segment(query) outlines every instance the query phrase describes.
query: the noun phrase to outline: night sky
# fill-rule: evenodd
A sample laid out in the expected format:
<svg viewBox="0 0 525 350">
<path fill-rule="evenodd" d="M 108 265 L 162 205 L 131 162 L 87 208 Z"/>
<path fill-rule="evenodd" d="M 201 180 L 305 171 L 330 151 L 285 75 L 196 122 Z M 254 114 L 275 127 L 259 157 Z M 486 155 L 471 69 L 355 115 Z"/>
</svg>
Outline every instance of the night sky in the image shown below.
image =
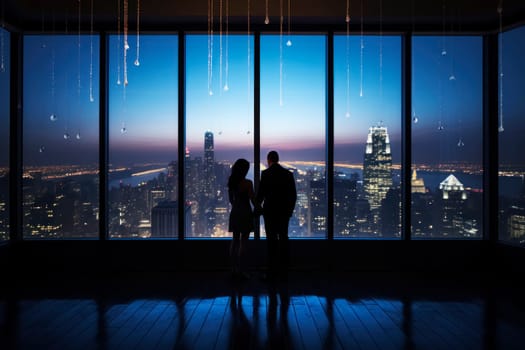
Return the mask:
<svg viewBox="0 0 525 350">
<path fill-rule="evenodd" d="M 98 37 L 87 35 L 77 35 L 59 36 L 27 35 L 24 40 L 24 163 L 28 165 L 98 163 Z M 418 121 L 413 123 L 413 158 L 416 163 L 436 163 L 456 161 L 482 162 L 482 38 L 474 36 L 442 37 L 415 36 L 413 43 L 413 108 Z M 130 34 L 127 64 L 129 84 L 124 88 L 123 41 L 112 35 L 109 41 L 109 160 L 116 164 L 177 159 L 178 83 L 178 38 L 174 35 L 140 35 L 140 67 L 133 64 L 136 58 L 136 38 Z M 283 35 L 282 40 L 278 35 L 261 35 L 261 153 L 273 148 L 281 151 L 283 160 L 324 160 L 326 104 L 326 38 L 322 35 Z M 186 122 L 187 146 L 193 155 L 202 155 L 205 130 L 215 132 L 216 160 L 231 160 L 241 157 L 253 159 L 253 40 L 242 34 L 213 37 L 213 55 L 209 55 L 208 36 L 194 34 L 186 38 Z M 335 161 L 362 162 L 368 128 L 379 123 L 387 127 L 390 135 L 394 162 L 400 162 L 401 112 L 401 39 L 397 36 L 336 35 L 334 39 L 335 129 Z M 503 80 L 504 132 L 499 134 L 503 148 L 523 148 L 523 112 L 525 108 L 523 74 L 525 27 L 505 33 L 503 43 Z M 8 75 L 0 72 L 1 134 L 3 142 L 7 139 Z M 508 163 L 524 162 L 518 152 L 506 152 L 500 159 Z M 0 163 L 7 163 L 6 154 L 1 154 Z M 90 85 L 94 99 L 90 102 Z M 9 47 L 7 34 L 4 48 Z M 121 84 L 117 84 L 119 69 Z M 289 38 L 292 46 L 285 45 Z"/>
</svg>

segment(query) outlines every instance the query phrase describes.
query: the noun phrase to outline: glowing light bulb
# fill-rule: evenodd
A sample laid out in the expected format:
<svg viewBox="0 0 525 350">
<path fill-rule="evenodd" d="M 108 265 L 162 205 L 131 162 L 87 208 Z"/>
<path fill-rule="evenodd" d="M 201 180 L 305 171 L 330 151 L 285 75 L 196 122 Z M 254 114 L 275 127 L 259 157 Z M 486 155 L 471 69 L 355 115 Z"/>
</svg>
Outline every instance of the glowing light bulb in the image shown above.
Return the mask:
<svg viewBox="0 0 525 350">
<path fill-rule="evenodd" d="M 438 125 L 438 130 L 440 131 L 444 130 L 444 127 L 440 121 Z"/>
<path fill-rule="evenodd" d="M 94 95 L 90 95 L 90 99 L 89 97 L 90 102 L 94 102 L 95 100 L 93 96 Z"/>
<path fill-rule="evenodd" d="M 213 95 L 213 91 L 211 90 L 209 90 L 209 96 L 212 96 Z"/>
<path fill-rule="evenodd" d="M 286 46 L 291 47 L 292 46 L 292 42 L 293 41 L 289 40 L 286 42 Z"/>
<path fill-rule="evenodd" d="M 499 132 L 503 132 L 504 131 L 504 127 L 503 126 L 499 126 L 498 131 Z"/>
<path fill-rule="evenodd" d="M 127 41 L 125 41 L 124 45 L 124 49 L 127 50 L 129 50 L 130 47 Z"/>
<path fill-rule="evenodd" d="M 345 115 L 346 118 L 350 118 L 350 112 L 346 112 Z"/>
<path fill-rule="evenodd" d="M 81 138 L 80 132 L 77 132 L 76 135 L 76 139 L 78 140 L 82 139 Z"/>
<path fill-rule="evenodd" d="M 453 74 L 449 76 L 449 81 L 455 81 L 456 79 L 455 75 Z"/>
<path fill-rule="evenodd" d="M 447 54 L 447 52 L 444 48 L 441 53 L 442 56 L 446 56 Z"/>
<path fill-rule="evenodd" d="M 229 91 L 229 86 L 226 84 L 223 89 L 225 91 Z"/>
<path fill-rule="evenodd" d="M 58 118 L 55 114 L 51 114 L 49 118 L 50 120 L 50 121 L 54 122 L 54 121 L 58 120 Z"/>
<path fill-rule="evenodd" d="M 65 132 L 63 136 L 64 139 L 66 140 L 70 139 L 70 134 L 66 132 Z"/>
<path fill-rule="evenodd" d="M 136 66 L 140 66 L 140 63 L 138 59 L 137 58 L 134 62 L 135 67 Z"/>
<path fill-rule="evenodd" d="M 121 85 L 121 81 L 120 78 L 116 80 L 118 81 L 117 82 L 116 81 L 117 85 Z"/>
<path fill-rule="evenodd" d="M 45 150 L 45 146 L 43 145 L 42 144 L 39 148 L 39 153 L 43 153 Z"/>
<path fill-rule="evenodd" d="M 121 134 L 123 134 L 127 132 L 127 131 L 126 127 L 122 127 L 120 130 Z"/>
<path fill-rule="evenodd" d="M 270 22 L 269 18 L 267 15 L 264 21 L 265 24 L 269 24 Z"/>
<path fill-rule="evenodd" d="M 349 23 L 350 21 L 350 16 L 348 15 L 346 15 L 345 20 L 346 23 Z"/>
<path fill-rule="evenodd" d="M 417 116 L 414 114 L 413 117 L 413 123 L 416 124 L 417 124 L 419 120 Z"/>
<path fill-rule="evenodd" d="M 463 147 L 464 145 L 464 143 L 461 138 L 460 138 L 457 144 L 458 147 Z"/>
</svg>

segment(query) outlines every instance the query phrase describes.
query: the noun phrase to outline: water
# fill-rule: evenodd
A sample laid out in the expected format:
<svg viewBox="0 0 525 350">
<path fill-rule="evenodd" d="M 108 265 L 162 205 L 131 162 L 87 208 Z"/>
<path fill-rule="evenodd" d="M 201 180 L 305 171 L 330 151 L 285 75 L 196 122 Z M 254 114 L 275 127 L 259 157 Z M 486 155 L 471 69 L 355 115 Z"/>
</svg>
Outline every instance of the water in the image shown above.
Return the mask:
<svg viewBox="0 0 525 350">
<path fill-rule="evenodd" d="M 137 186 L 141 183 L 149 181 L 154 179 L 159 176 L 160 172 L 161 173 L 166 171 L 159 171 L 157 172 L 143 175 L 126 177 L 121 179 L 116 179 L 109 182 L 109 189 L 114 188 L 119 188 L 121 184 L 125 185 L 129 185 L 133 187 Z"/>
<path fill-rule="evenodd" d="M 522 186 L 522 177 L 499 177 L 499 189 L 500 195 L 510 198 L 515 198 L 520 195 Z M 141 183 L 155 179 L 160 173 L 165 171 L 161 170 L 154 173 L 137 176 L 132 176 L 110 181 L 109 188 L 118 188 L 121 184 L 133 186 L 137 186 Z M 434 192 L 439 188 L 439 184 L 447 178 L 451 173 L 443 172 L 438 172 L 418 171 L 418 177 L 423 178 L 426 187 Z M 463 184 L 465 188 L 478 189 L 483 189 L 483 176 L 463 173 L 452 173 Z M 350 175 L 356 172 L 362 181 L 362 169 L 351 169 L 335 167 L 335 171 L 344 173 Z M 400 171 L 393 171 L 394 184 L 398 186 L 400 179 Z M 247 177 L 253 181 L 253 164 L 251 164 L 250 170 Z M 305 170 L 306 166 L 300 166 L 301 170 Z"/>
</svg>

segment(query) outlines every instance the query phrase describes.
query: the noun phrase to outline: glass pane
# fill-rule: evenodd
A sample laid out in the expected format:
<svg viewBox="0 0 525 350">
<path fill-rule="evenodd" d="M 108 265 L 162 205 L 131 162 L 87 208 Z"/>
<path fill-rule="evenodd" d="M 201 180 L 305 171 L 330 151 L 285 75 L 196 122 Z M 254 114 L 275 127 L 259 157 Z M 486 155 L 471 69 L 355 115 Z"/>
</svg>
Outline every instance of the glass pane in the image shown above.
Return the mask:
<svg viewBox="0 0 525 350">
<path fill-rule="evenodd" d="M 186 150 L 185 164 L 186 178 L 185 199 L 189 206 L 188 219 L 192 226 L 186 229 L 186 236 L 194 238 L 203 237 L 229 237 L 228 224 L 230 206 L 229 202 L 227 184 L 231 166 L 236 159 L 245 157 L 251 164 L 247 178 L 253 179 L 253 37 L 245 35 L 214 36 L 209 40 L 208 35 L 188 35 L 186 42 Z"/>
<path fill-rule="evenodd" d="M 130 47 L 125 62 L 123 43 L 119 36 L 113 34 L 109 39 L 109 77 L 108 81 L 109 103 L 109 133 L 108 229 L 110 238 L 178 238 L 178 37 L 174 35 L 141 35 L 140 40 L 140 58 L 139 65 L 134 64 L 137 58 L 134 39 L 129 40 Z"/>
<path fill-rule="evenodd" d="M 483 169 L 482 158 L 483 154 L 482 69 L 482 37 L 422 37 L 413 38 L 412 94 L 413 98 L 412 143 L 412 194 L 411 199 L 412 235 L 413 239 L 440 238 L 457 238 L 466 239 L 482 237 L 482 215 L 483 189 L 482 185 Z"/>
<path fill-rule="evenodd" d="M 525 99 L 523 98 L 525 69 L 523 62 L 525 62 L 525 26 L 520 28 L 504 33 L 500 41 L 502 49 L 500 53 L 502 60 L 499 90 L 500 101 L 499 120 L 499 220 L 499 238 L 504 241 L 525 246 L 525 157 L 522 151 L 525 147 L 525 140 L 523 136 L 525 132 Z"/>
<path fill-rule="evenodd" d="M 326 234 L 327 200 L 326 195 L 325 161 L 326 141 L 325 135 L 326 113 L 326 37 L 322 35 L 291 35 L 291 46 L 287 46 L 288 36 L 272 35 L 261 35 L 261 118 L 260 123 L 261 169 L 265 169 L 267 152 L 274 149 L 279 153 L 281 165 L 291 170 L 296 178 L 297 200 L 294 213 L 289 224 L 289 237 L 325 238 Z M 261 235 L 266 235 L 262 226 Z"/>
<path fill-rule="evenodd" d="M 24 96 L 23 115 L 23 238 L 98 238 L 99 192 L 98 162 L 99 122 L 98 80 L 99 42 L 98 36 L 36 35 L 26 35 L 24 39 L 23 92 Z"/>
<path fill-rule="evenodd" d="M 0 242 L 9 239 L 9 149 L 9 134 L 10 98 L 10 91 L 9 87 L 10 81 L 9 77 L 10 71 L 9 62 L 10 64 L 10 36 L 8 31 L 0 27 L 0 149 L 3 151 L 0 151 Z"/>
<path fill-rule="evenodd" d="M 401 37 L 357 36 L 335 35 L 334 40 L 334 229 L 334 238 L 399 238 L 401 234 L 401 186 L 400 181 L 401 141 Z"/>
</svg>

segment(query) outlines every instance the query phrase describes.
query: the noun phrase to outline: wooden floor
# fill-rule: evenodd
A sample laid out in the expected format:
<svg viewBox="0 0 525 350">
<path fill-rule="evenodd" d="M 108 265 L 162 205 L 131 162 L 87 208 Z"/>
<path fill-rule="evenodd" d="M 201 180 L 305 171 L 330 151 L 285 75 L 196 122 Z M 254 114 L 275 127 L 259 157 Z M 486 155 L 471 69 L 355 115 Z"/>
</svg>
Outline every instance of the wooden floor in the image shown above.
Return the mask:
<svg viewBox="0 0 525 350">
<path fill-rule="evenodd" d="M 80 280 L 65 276 L 11 281 L 0 287 L 0 349 L 448 349 L 525 349 L 525 290 L 508 281 L 497 281 L 493 278 L 458 276 L 454 277 L 387 274 L 383 273 L 318 273 L 292 272 L 287 282 L 266 283 L 257 272 L 247 281 L 233 281 L 227 272 L 179 272 L 150 275 L 107 276 Z"/>
</svg>

